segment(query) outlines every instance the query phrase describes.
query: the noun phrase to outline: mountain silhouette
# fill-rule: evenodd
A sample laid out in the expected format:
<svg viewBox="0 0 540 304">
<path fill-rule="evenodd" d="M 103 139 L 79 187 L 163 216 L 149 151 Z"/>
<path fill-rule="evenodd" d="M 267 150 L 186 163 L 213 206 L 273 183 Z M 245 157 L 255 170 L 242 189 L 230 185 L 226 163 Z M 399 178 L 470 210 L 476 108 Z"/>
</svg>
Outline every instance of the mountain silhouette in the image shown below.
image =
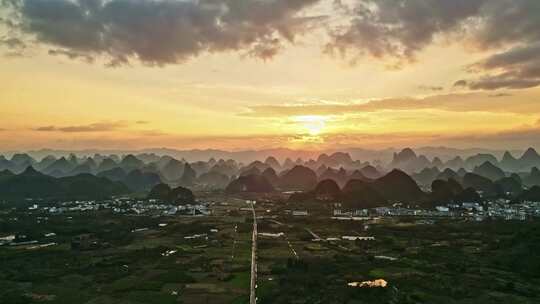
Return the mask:
<svg viewBox="0 0 540 304">
<path fill-rule="evenodd" d="M 230 181 L 229 177 L 226 175 L 218 172 L 210 171 L 211 172 L 204 173 L 200 176 L 197 179 L 197 184 L 205 188 L 210 189 L 225 189 L 229 183 Z"/>
<path fill-rule="evenodd" d="M 349 179 L 349 177 L 346 170 L 342 168 L 338 170 L 331 168 L 327 168 L 327 169 L 319 178 L 319 180 L 331 180 L 335 181 L 340 187 L 346 186 L 345 185 Z"/>
<path fill-rule="evenodd" d="M 467 173 L 463 178 L 462 184 L 464 188 L 472 188 L 478 191 L 483 193 L 483 196 L 496 196 L 500 195 L 502 191 L 493 181 L 488 178 L 472 173 Z"/>
<path fill-rule="evenodd" d="M 133 155 L 129 154 L 122 159 L 119 165 L 121 167 L 127 172 L 131 171 L 135 169 L 139 169 L 144 166 L 144 162 Z"/>
<path fill-rule="evenodd" d="M 523 184 L 527 186 L 527 187 L 540 186 L 540 171 L 537 167 L 533 167 L 528 175 L 523 178 Z"/>
<path fill-rule="evenodd" d="M 495 165 L 488 161 L 486 161 L 481 165 L 474 168 L 473 173 L 487 178 L 493 181 L 496 181 L 501 179 L 505 177 L 506 175 L 503 170 L 495 166 Z"/>
<path fill-rule="evenodd" d="M 505 177 L 501 179 L 500 179 L 495 182 L 495 184 L 498 188 L 502 190 L 503 193 L 509 195 L 510 197 L 514 197 L 522 193 L 523 192 L 523 188 L 522 184 L 519 179 L 517 179 L 513 177 Z"/>
<path fill-rule="evenodd" d="M 382 173 L 373 166 L 371 164 L 360 169 L 360 172 L 366 177 L 370 179 L 376 179 L 382 177 Z"/>
<path fill-rule="evenodd" d="M 120 168 L 121 167 L 118 167 L 98 173 L 97 176 L 107 178 L 112 181 L 122 181 L 126 179 L 127 174 L 124 169 Z"/>
<path fill-rule="evenodd" d="M 455 180 L 450 178 L 449 180 L 436 180 L 432 183 L 431 187 L 432 191 L 430 195 L 430 201 L 437 203 L 449 203 L 457 201 L 457 196 L 461 194 L 464 190 L 462 186 Z"/>
<path fill-rule="evenodd" d="M 75 176 L 57 178 L 43 174 L 37 171 L 32 167 L 28 167 L 25 171 L 18 175 L 8 176 L 0 179 L 0 197 L 6 199 L 41 198 L 53 198 L 57 199 L 64 198 L 85 198 L 89 199 L 106 198 L 115 195 L 128 193 L 129 191 L 125 185 L 89 174 L 82 174 Z"/>
<path fill-rule="evenodd" d="M 535 149 L 532 148 L 528 148 L 521 157 L 520 160 L 522 162 L 526 164 L 527 165 L 536 165 L 540 163 L 540 156 Z"/>
<path fill-rule="evenodd" d="M 380 193 L 372 187 L 370 183 L 362 180 L 355 180 L 353 179 L 348 182 L 342 191 L 342 195 L 341 199 L 345 208 L 350 210 L 359 209 L 372 208 L 379 207 L 387 205 L 387 199 Z"/>
<path fill-rule="evenodd" d="M 184 171 L 184 168 L 185 164 L 175 159 L 171 158 L 160 170 L 161 174 L 161 176 L 163 176 L 165 180 L 170 181 L 177 181 L 181 179 L 183 175 Z"/>
<path fill-rule="evenodd" d="M 521 201 L 532 201 L 536 202 L 540 201 L 540 186 L 535 186 L 524 192 L 517 198 Z"/>
<path fill-rule="evenodd" d="M 393 171 L 371 183 L 371 186 L 380 193 L 388 200 L 394 201 L 411 202 L 422 200 L 425 198 L 425 194 L 411 177 L 404 172 L 396 169 L 393 170 Z"/>
<path fill-rule="evenodd" d="M 341 195 L 341 190 L 337 183 L 333 180 L 331 179 L 327 179 L 318 183 L 316 187 L 313 192 L 316 199 L 322 201 L 334 201 L 338 199 Z"/>
<path fill-rule="evenodd" d="M 270 156 L 265 160 L 264 164 L 276 171 L 277 171 L 281 170 L 281 166 L 279 162 L 275 157 L 271 156 Z"/>
<path fill-rule="evenodd" d="M 189 187 L 193 185 L 197 177 L 197 173 L 196 172 L 191 166 L 189 163 L 185 163 L 183 172 L 182 176 L 180 180 L 180 184 L 184 186 Z"/>
<path fill-rule="evenodd" d="M 275 187 L 277 186 L 279 182 L 279 178 L 275 170 L 271 167 L 270 167 L 263 171 L 261 175 L 266 178 L 266 180 L 271 183 L 273 187 Z"/>
<path fill-rule="evenodd" d="M 351 180 L 357 180 L 368 181 L 372 181 L 372 179 L 367 177 L 359 170 L 355 170 L 348 178 L 347 182 Z"/>
<path fill-rule="evenodd" d="M 118 165 L 113 159 L 109 158 L 106 158 L 102 160 L 102 161 L 99 165 L 97 171 L 100 172 L 107 171 L 112 169 L 118 167 Z"/>
<path fill-rule="evenodd" d="M 147 191 L 156 185 L 162 182 L 160 177 L 156 173 L 144 172 L 138 169 L 135 169 L 128 173 L 126 177 L 123 179 L 123 183 L 129 187 L 133 191 Z"/>
<path fill-rule="evenodd" d="M 480 154 L 474 155 L 470 157 L 465 160 L 465 167 L 469 169 L 474 169 L 472 168 L 478 167 L 487 162 L 491 163 L 492 164 L 498 164 L 498 161 L 496 157 L 490 154 L 487 154 L 483 153 L 485 154 Z"/>
<path fill-rule="evenodd" d="M 245 192 L 260 193 L 264 193 L 273 192 L 274 188 L 266 178 L 262 176 L 258 175 L 249 175 L 245 176 L 241 176 L 237 179 L 233 181 L 227 186 L 226 191 L 228 193 L 240 193 Z"/>
<path fill-rule="evenodd" d="M 191 204 L 195 203 L 195 197 L 192 191 L 186 188 L 182 187 L 178 187 L 173 189 L 166 184 L 161 183 L 154 186 L 149 193 L 148 196 L 149 199 L 155 199 L 160 200 L 164 202 L 178 204 Z"/>
<path fill-rule="evenodd" d="M 56 177 L 60 177 L 66 175 L 75 168 L 75 166 L 72 162 L 68 161 L 65 157 L 61 157 L 61 158 L 55 161 L 49 166 L 43 170 L 43 173 L 55 176 Z"/>
<path fill-rule="evenodd" d="M 312 189 L 316 186 L 317 182 L 317 177 L 316 173 L 312 170 L 306 167 L 302 166 L 296 166 L 284 174 L 284 175 L 280 177 L 279 184 L 279 188 L 283 190 L 299 190 L 303 191 Z"/>
<path fill-rule="evenodd" d="M 437 179 L 437 178 L 441 173 L 441 172 L 438 167 L 434 167 L 430 168 L 425 168 L 421 171 L 418 173 L 412 175 L 412 178 L 419 184 L 423 186 L 427 186 L 432 184 L 433 181 Z"/>
<path fill-rule="evenodd" d="M 503 156 L 499 164 L 501 168 L 507 171 L 514 172 L 519 170 L 520 168 L 519 160 L 514 157 L 509 151 L 506 151 Z"/>
</svg>

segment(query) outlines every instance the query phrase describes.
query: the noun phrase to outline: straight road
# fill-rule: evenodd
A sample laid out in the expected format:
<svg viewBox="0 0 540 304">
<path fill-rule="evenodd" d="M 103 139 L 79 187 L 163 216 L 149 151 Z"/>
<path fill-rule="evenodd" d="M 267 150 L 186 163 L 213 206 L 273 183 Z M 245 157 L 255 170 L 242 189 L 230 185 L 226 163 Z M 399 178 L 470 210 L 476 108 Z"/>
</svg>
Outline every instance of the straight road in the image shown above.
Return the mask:
<svg viewBox="0 0 540 304">
<path fill-rule="evenodd" d="M 252 201 L 251 205 L 253 214 L 253 222 L 252 245 L 252 250 L 251 271 L 251 275 L 250 298 L 250 304 L 256 304 L 257 300 L 256 294 L 257 282 L 257 225 L 257 219 L 254 207 L 254 203 Z"/>
</svg>

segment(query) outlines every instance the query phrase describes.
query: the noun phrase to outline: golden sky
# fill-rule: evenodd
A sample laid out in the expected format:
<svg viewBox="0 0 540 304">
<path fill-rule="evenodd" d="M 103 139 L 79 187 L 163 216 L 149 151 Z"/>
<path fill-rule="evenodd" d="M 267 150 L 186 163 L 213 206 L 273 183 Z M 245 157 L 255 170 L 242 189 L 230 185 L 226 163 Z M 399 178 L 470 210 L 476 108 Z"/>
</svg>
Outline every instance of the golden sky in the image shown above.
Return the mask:
<svg viewBox="0 0 540 304">
<path fill-rule="evenodd" d="M 491 23 L 508 21 L 497 9 L 498 0 L 482 5 L 458 1 L 448 9 L 448 1 L 405 1 L 402 8 L 391 8 L 390 1 L 356 1 L 365 5 L 329 0 L 268 0 L 262 9 L 256 0 L 235 2 L 231 0 L 201 1 L 158 0 L 148 7 L 143 0 L 131 1 L 130 7 L 135 25 L 116 15 L 115 0 L 87 7 L 80 1 L 57 0 L 53 15 L 46 1 L 21 0 L 0 9 L 0 52 L 0 146 L 2 150 L 50 148 L 69 149 L 103 148 L 126 149 L 165 147 L 185 149 L 210 148 L 236 150 L 284 147 L 299 149 L 334 149 L 344 147 L 377 148 L 436 145 L 458 147 L 521 148 L 540 145 L 540 68 L 540 34 L 524 31 L 540 23 L 538 11 L 530 13 L 535 1 L 516 1 L 515 6 L 525 23 L 520 34 L 489 33 Z M 156 18 L 137 18 L 144 9 L 156 14 Z M 203 13 L 218 24 L 201 25 Z M 424 14 L 410 15 L 420 8 L 432 13 L 427 21 Z M 360 10 L 369 10 L 371 18 L 360 19 Z M 212 1 L 228 9 L 206 8 Z M 73 8 L 84 11 L 79 17 Z M 174 13 L 163 15 L 163 9 Z M 93 42 L 96 31 L 100 38 Z M 193 2 L 187 10 L 185 2 Z M 109 26 L 95 26 L 101 22 Z"/>
</svg>

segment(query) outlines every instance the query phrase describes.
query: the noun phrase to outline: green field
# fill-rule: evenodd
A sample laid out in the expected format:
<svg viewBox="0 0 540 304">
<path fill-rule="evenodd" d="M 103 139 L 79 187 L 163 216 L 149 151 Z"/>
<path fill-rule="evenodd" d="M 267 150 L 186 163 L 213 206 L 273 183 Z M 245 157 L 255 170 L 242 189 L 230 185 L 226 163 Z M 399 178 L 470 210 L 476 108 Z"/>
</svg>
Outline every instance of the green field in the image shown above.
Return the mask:
<svg viewBox="0 0 540 304">
<path fill-rule="evenodd" d="M 433 225 L 417 224 L 411 219 L 396 219 L 373 222 L 342 222 L 321 218 L 295 218 L 280 216 L 273 220 L 260 220 L 258 232 L 275 233 L 283 232 L 285 237 L 259 237 L 259 274 L 257 295 L 261 303 L 540 303 L 540 222 L 487 221 L 483 222 L 439 221 Z M 23 235 L 42 244 L 55 241 L 52 247 L 31 249 L 31 246 L 0 246 L 0 303 L 89 303 L 247 303 L 250 278 L 251 222 L 248 215 L 243 222 L 226 216 L 200 217 L 152 217 L 119 215 L 104 211 L 94 211 L 83 214 L 66 214 L 51 216 L 10 209 L 0 213 L 0 233 Z M 89 233 L 100 244 L 95 248 L 84 250 L 71 249 L 72 238 Z M 345 236 L 374 236 L 376 241 L 313 241 L 306 227 L 325 239 Z M 383 279 L 388 282 L 387 288 L 352 288 L 347 283 Z M 195 234 L 205 234 L 205 237 L 187 239 Z M 52 237 L 44 237 L 49 232 L 57 233 Z M 145 231 L 131 232 L 141 228 L 149 228 Z M 159 227 L 159 223 L 168 223 L 166 227 Z"/>
</svg>

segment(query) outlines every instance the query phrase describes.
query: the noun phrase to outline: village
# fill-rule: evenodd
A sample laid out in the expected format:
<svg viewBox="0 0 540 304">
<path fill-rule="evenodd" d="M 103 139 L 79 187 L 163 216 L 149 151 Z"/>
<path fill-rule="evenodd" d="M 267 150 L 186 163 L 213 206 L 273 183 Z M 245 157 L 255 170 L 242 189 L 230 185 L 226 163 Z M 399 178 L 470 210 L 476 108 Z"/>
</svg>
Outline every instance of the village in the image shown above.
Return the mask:
<svg viewBox="0 0 540 304">
<path fill-rule="evenodd" d="M 471 221 L 499 220 L 514 221 L 525 221 L 540 217 L 540 202 L 527 201 L 520 203 L 511 203 L 506 200 L 500 199 L 482 204 L 476 203 L 451 204 L 438 206 L 434 209 L 426 209 L 416 208 L 397 203 L 390 207 L 381 207 L 369 209 L 343 210 L 341 203 L 333 203 L 332 208 L 328 215 L 319 211 L 315 212 L 305 209 L 290 209 L 291 205 L 283 206 L 266 202 L 260 216 L 271 219 L 282 217 L 305 218 L 325 218 L 341 221 L 355 221 L 370 222 L 399 217 L 416 219 L 419 224 L 432 224 L 441 219 L 449 219 Z M 241 212 L 249 212 L 250 208 L 245 207 L 236 200 L 236 204 L 214 200 L 193 204 L 171 204 L 152 199 L 116 198 L 102 201 L 88 200 L 82 200 L 51 202 L 44 202 L 40 200 L 28 200 L 25 215 L 34 217 L 37 224 L 48 221 L 51 216 L 68 215 L 67 219 L 72 219 L 74 215 L 96 212 L 109 212 L 120 216 L 175 217 L 202 217 L 221 216 Z M 7 245 L 23 245 L 52 246 L 56 243 L 38 244 L 37 240 L 27 240 L 24 235 L 0 235 L 0 246 Z M 8 216 L 7 221 L 18 222 L 18 217 L 8 217 L 12 213 L 17 213 L 15 208 L 8 208 L 1 211 L 3 215 Z M 55 232 L 44 232 L 44 236 L 49 237 L 55 236 Z"/>
</svg>

